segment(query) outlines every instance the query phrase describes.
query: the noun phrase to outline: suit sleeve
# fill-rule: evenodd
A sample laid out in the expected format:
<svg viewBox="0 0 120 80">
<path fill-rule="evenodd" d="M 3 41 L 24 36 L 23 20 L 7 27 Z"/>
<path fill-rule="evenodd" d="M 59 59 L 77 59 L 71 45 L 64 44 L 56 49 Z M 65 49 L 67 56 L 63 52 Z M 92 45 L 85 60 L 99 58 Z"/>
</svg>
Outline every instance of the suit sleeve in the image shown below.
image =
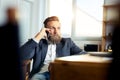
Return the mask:
<svg viewBox="0 0 120 80">
<path fill-rule="evenodd" d="M 20 50 L 20 58 L 23 60 L 30 59 L 34 56 L 38 43 L 37 43 L 32 39 L 31 39 L 23 45 L 21 46 L 19 50 Z"/>
<path fill-rule="evenodd" d="M 75 44 L 70 38 L 70 47 L 71 45 L 70 49 L 71 55 L 80 54 L 85 54 L 86 52 Z"/>
</svg>

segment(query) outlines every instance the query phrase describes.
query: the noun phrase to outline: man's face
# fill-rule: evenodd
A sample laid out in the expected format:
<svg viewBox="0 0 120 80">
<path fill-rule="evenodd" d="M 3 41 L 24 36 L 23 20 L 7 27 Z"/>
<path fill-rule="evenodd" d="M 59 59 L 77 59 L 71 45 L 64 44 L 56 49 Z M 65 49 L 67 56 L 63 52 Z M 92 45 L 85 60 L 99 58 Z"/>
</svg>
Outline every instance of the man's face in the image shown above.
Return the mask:
<svg viewBox="0 0 120 80">
<path fill-rule="evenodd" d="M 51 43 L 55 44 L 60 42 L 61 38 L 60 26 L 60 22 L 58 21 L 51 21 L 47 23 L 47 27 L 45 28 L 49 28 L 49 34 L 48 39 Z"/>
</svg>

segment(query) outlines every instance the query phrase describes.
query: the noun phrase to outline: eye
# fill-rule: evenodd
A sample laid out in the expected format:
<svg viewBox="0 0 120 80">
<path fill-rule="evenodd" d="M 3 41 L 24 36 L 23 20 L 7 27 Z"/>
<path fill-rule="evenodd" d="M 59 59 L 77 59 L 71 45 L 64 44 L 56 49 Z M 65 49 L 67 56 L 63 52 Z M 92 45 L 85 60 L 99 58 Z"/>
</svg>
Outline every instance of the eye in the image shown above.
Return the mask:
<svg viewBox="0 0 120 80">
<path fill-rule="evenodd" d="M 49 29 L 54 29 L 54 27 L 50 27 Z"/>
<path fill-rule="evenodd" d="M 60 27 L 56 28 L 59 29 L 60 29 Z"/>
</svg>

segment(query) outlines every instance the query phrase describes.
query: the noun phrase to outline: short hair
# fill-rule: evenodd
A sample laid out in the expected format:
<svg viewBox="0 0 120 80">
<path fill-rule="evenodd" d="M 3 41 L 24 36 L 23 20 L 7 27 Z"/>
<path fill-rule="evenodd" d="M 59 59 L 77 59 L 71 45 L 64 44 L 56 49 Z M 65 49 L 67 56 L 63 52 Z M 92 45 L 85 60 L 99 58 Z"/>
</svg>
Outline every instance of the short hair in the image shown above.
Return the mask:
<svg viewBox="0 0 120 80">
<path fill-rule="evenodd" d="M 59 18 L 56 16 L 53 16 L 46 18 L 44 22 L 44 26 L 46 27 L 47 23 L 51 21 L 59 21 Z"/>
</svg>

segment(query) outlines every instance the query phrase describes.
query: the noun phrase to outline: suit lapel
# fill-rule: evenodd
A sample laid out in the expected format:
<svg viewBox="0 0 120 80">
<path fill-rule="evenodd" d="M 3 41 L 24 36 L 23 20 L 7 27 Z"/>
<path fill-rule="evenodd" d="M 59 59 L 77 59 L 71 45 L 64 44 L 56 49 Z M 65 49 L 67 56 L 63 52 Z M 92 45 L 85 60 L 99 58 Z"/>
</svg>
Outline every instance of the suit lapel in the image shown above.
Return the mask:
<svg viewBox="0 0 120 80">
<path fill-rule="evenodd" d="M 56 56 L 58 57 L 62 57 L 63 55 L 63 46 L 64 42 L 63 37 L 60 43 L 56 45 Z"/>
<path fill-rule="evenodd" d="M 56 47 L 56 55 L 57 57 L 61 57 L 62 55 L 62 44 L 60 43 L 61 44 L 57 44 Z"/>
<path fill-rule="evenodd" d="M 43 62 L 45 58 L 47 53 L 48 45 L 48 44 L 46 40 L 43 40 L 42 49 L 42 60 Z"/>
</svg>

